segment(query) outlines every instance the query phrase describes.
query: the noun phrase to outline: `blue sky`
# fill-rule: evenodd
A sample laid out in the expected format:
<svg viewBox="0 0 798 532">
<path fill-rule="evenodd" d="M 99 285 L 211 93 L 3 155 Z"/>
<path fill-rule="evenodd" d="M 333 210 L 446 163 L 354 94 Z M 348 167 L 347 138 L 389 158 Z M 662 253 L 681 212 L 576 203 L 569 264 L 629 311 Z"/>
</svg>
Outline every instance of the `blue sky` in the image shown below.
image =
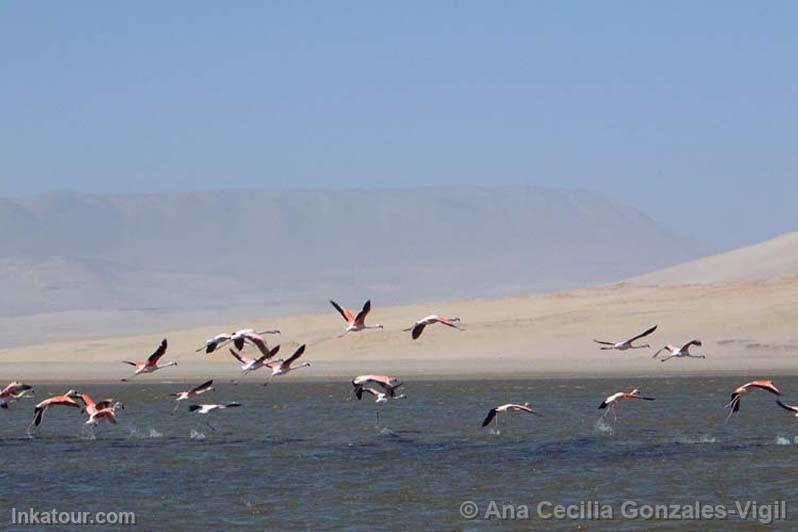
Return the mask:
<svg viewBox="0 0 798 532">
<path fill-rule="evenodd" d="M 60 189 L 115 193 L 164 192 L 231 187 L 332 187 L 518 183 L 587 188 L 636 206 L 679 233 L 726 247 L 754 242 L 797 227 L 798 56 L 798 4 L 790 2 L 285 2 L 17 2 L 0 3 L 0 196 L 18 196 Z"/>
</svg>

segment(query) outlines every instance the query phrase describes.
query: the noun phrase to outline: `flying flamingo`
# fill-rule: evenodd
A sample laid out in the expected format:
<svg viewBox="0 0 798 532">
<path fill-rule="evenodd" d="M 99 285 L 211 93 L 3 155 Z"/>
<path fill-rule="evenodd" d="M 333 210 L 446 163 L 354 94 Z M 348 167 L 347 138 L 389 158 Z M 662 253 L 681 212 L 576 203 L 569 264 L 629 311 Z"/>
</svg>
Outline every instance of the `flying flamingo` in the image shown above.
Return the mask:
<svg viewBox="0 0 798 532">
<path fill-rule="evenodd" d="M 260 348 L 260 344 L 266 345 L 261 335 L 268 334 L 280 334 L 280 330 L 270 330 L 256 331 L 253 329 L 240 329 L 232 333 L 221 333 L 207 340 L 205 344 L 194 351 L 199 352 L 204 350 L 208 355 L 231 341 L 235 341 L 237 349 L 243 349 L 245 341 L 249 341 Z"/>
<path fill-rule="evenodd" d="M 224 404 L 213 404 L 189 405 L 189 411 L 201 415 L 206 415 L 214 411 L 219 411 L 230 408 L 236 408 L 241 407 L 241 404 L 237 402 L 232 402 Z M 212 430 L 217 431 L 207 420 L 205 424 Z"/>
<path fill-rule="evenodd" d="M 167 340 L 163 339 L 156 351 L 151 354 L 146 361 L 121 361 L 124 363 L 136 367 L 136 369 L 133 375 L 134 376 L 144 373 L 151 373 L 164 368 L 178 365 L 175 361 L 159 365 L 158 360 L 165 355 L 167 348 Z M 127 381 L 127 379 L 122 379 L 123 383 Z"/>
<path fill-rule="evenodd" d="M 81 408 L 80 404 L 73 398 L 79 396 L 75 390 L 69 390 L 64 394 L 51 397 L 37 404 L 34 410 L 34 418 L 29 426 L 39 426 L 41 423 L 45 414 L 51 407 L 58 406 L 66 406 L 70 407 Z"/>
<path fill-rule="evenodd" d="M 411 335 L 414 340 L 420 337 L 426 326 L 438 323 L 463 331 L 457 324 L 461 321 L 459 317 L 446 318 L 435 314 L 424 317 L 415 322 L 413 326 L 403 330 L 405 332 L 412 331 Z"/>
<path fill-rule="evenodd" d="M 360 375 L 353 378 L 352 383 L 354 389 L 353 392 L 357 394 L 359 388 L 362 388 L 372 384 L 379 386 L 384 389 L 388 397 L 393 398 L 396 396 L 396 389 L 400 387 L 402 384 L 397 378 L 385 375 L 365 374 L 367 375 Z"/>
<path fill-rule="evenodd" d="M 89 415 L 89 417 L 85 423 L 89 425 L 95 426 L 104 419 L 113 424 L 117 424 L 116 415 L 116 408 L 124 408 L 123 402 L 116 401 L 109 405 L 97 409 Z"/>
<path fill-rule="evenodd" d="M 615 342 L 596 340 L 593 341 L 603 346 L 599 349 L 606 350 L 624 350 L 633 349 L 650 348 L 650 344 L 645 344 L 637 346 L 632 344 L 637 340 L 647 336 L 653 333 L 657 329 L 657 325 L 654 325 L 642 333 L 627 340 L 619 342 Z"/>
<path fill-rule="evenodd" d="M 371 304 L 370 299 L 366 301 L 361 310 L 357 315 L 345 308 L 340 306 L 339 304 L 332 300 L 330 300 L 331 305 L 338 311 L 347 323 L 347 326 L 344 332 L 339 337 L 343 336 L 350 332 L 355 332 L 367 329 L 384 329 L 380 323 L 374 326 L 368 326 L 364 323 L 366 318 L 371 309 Z"/>
<path fill-rule="evenodd" d="M 707 357 L 704 355 L 694 355 L 689 352 L 689 348 L 694 345 L 699 347 L 702 346 L 702 341 L 694 339 L 679 347 L 671 345 L 667 345 L 656 352 L 652 357 L 655 358 L 663 351 L 667 351 L 671 353 L 660 361 L 665 362 L 671 358 L 678 357 L 700 358 L 703 359 Z"/>
<path fill-rule="evenodd" d="M 179 392 L 170 394 L 175 397 L 176 404 L 174 410 L 171 412 L 173 413 L 178 409 L 180 400 L 181 401 L 187 400 L 197 395 L 200 395 L 214 390 L 213 384 L 213 380 L 211 379 L 189 390 Z"/>
<path fill-rule="evenodd" d="M 84 404 L 83 411 L 86 414 L 90 417 L 98 411 L 114 405 L 114 398 L 107 398 L 97 402 L 87 393 L 79 393 L 75 395 Z"/>
<path fill-rule="evenodd" d="M 267 365 L 267 361 L 276 355 L 276 354 L 280 349 L 280 345 L 276 345 L 270 352 L 267 348 L 266 353 L 256 358 L 251 358 L 244 356 L 232 349 L 229 349 L 231 355 L 241 363 L 241 369 L 243 374 L 246 374 L 250 372 L 255 371 Z"/>
<path fill-rule="evenodd" d="M 201 415 L 205 415 L 213 411 L 217 410 L 221 410 L 229 408 L 236 408 L 241 406 L 241 404 L 237 402 L 232 402 L 225 404 L 212 404 L 190 405 L 189 411 L 194 412 Z"/>
<path fill-rule="evenodd" d="M 482 427 L 487 427 L 495 418 L 496 431 L 498 432 L 499 427 L 498 420 L 498 413 L 511 412 L 524 412 L 538 416 L 542 416 L 542 415 L 532 410 L 530 403 L 526 402 L 522 404 L 509 403 L 501 405 L 491 409 L 488 413 L 482 423 Z"/>
<path fill-rule="evenodd" d="M 0 391 L 0 408 L 7 409 L 11 403 L 26 396 L 34 394 L 32 386 L 17 381 L 13 381 Z"/>
<path fill-rule="evenodd" d="M 624 399 L 635 399 L 651 401 L 655 399 L 652 397 L 641 396 L 638 389 L 635 389 L 630 392 L 618 392 L 609 396 L 599 405 L 598 409 L 607 409 L 602 417 L 605 417 L 609 412 L 613 412 L 614 421 L 617 421 L 617 414 L 615 411 L 617 404 Z"/>
<path fill-rule="evenodd" d="M 780 392 L 774 383 L 769 380 L 753 380 L 739 387 L 732 392 L 730 401 L 724 406 L 730 409 L 726 419 L 727 421 L 732 417 L 734 413 L 738 412 L 740 408 L 741 398 L 753 389 L 758 388 L 767 391 L 776 395 L 780 395 Z"/>
<path fill-rule="evenodd" d="M 302 356 L 307 346 L 303 344 L 296 350 L 292 356 L 287 359 L 268 362 L 265 365 L 272 369 L 271 377 L 279 376 L 303 367 L 310 367 L 310 363 L 306 362 L 298 366 L 292 367 L 292 363 Z"/>
</svg>

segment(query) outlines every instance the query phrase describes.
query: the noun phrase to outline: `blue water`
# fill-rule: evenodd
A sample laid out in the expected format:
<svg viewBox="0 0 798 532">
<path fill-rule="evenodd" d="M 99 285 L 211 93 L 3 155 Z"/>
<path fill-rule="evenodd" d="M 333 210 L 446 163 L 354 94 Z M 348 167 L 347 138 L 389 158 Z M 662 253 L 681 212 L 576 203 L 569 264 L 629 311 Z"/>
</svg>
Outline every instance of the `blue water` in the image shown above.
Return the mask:
<svg viewBox="0 0 798 532">
<path fill-rule="evenodd" d="M 620 505 L 628 499 L 636 504 L 724 504 L 752 500 L 762 505 L 785 499 L 788 521 L 798 516 L 798 485 L 794 466 L 798 453 L 798 421 L 776 405 L 773 396 L 757 390 L 745 397 L 739 415 L 727 424 L 723 407 L 730 391 L 746 379 L 736 378 L 687 378 L 434 382 L 406 382 L 407 399 L 386 405 L 377 424 L 373 400 L 351 400 L 347 382 L 323 383 L 223 384 L 197 402 L 241 401 L 243 407 L 200 417 L 183 408 L 172 416 L 173 400 L 166 394 L 186 386 L 141 383 L 71 386 L 99 397 L 114 396 L 127 403 L 116 426 L 104 425 L 91 432 L 76 410 L 52 410 L 32 439 L 25 433 L 35 400 L 25 400 L 0 413 L 0 529 L 10 522 L 11 510 L 134 511 L 139 529 L 164 530 L 228 529 L 237 526 L 261 529 L 373 528 L 466 530 L 492 527 L 496 519 L 483 519 L 492 499 L 500 505 L 528 506 L 531 520 L 503 522 L 511 528 L 535 528 L 545 523 L 535 512 L 541 500 L 564 505 L 593 501 L 614 507 L 615 521 L 569 520 L 550 522 L 571 529 L 613 529 L 668 528 L 681 524 L 696 529 L 761 529 L 757 520 L 693 521 L 621 520 Z M 621 403 L 615 425 L 610 416 L 601 421 L 597 406 L 609 393 L 636 387 L 657 401 Z M 510 401 L 529 401 L 544 417 L 511 414 L 500 417 L 500 432 L 479 425 L 490 407 Z M 798 378 L 778 379 L 786 401 L 798 400 Z M 465 520 L 458 511 L 463 501 L 473 501 L 480 508 L 477 519 Z M 63 387 L 39 386 L 36 400 L 65 391 Z M 794 523 L 776 522 L 786 530 Z"/>
</svg>

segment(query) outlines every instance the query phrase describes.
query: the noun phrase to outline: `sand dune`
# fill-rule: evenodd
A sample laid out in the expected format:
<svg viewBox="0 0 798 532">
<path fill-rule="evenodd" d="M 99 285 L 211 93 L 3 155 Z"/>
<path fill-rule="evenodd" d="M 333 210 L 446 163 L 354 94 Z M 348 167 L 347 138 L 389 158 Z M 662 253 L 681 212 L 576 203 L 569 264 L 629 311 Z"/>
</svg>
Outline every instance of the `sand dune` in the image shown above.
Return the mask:
<svg viewBox="0 0 798 532">
<path fill-rule="evenodd" d="M 493 300 L 473 299 L 434 304 L 374 308 L 370 319 L 385 324 L 385 331 L 368 331 L 334 339 L 344 325 L 332 308 L 320 313 L 264 320 L 250 324 L 282 328 L 285 352 L 304 341 L 309 345 L 306 358 L 313 365 L 284 379 L 344 379 L 363 372 L 390 372 L 406 378 L 453 378 L 635 374 L 645 375 L 737 373 L 754 376 L 798 371 L 798 278 L 769 281 L 750 281 L 713 285 L 650 287 L 627 283 L 582 290 Z M 141 381 L 238 377 L 237 365 L 226 351 L 210 356 L 193 352 L 206 337 L 247 323 L 232 323 L 142 336 L 44 344 L 0 351 L 0 370 L 6 379 L 49 380 L 116 380 L 130 372 L 119 360 L 145 357 L 164 335 L 171 341 L 168 359 L 178 360 L 180 365 L 153 375 L 141 377 Z M 679 343 L 696 337 L 703 339 L 707 360 L 673 360 L 664 364 L 650 358 L 653 351 L 606 352 L 598 350 L 591 338 L 622 339 L 656 322 L 660 328 L 650 339 L 652 344 Z M 431 311 L 461 316 L 467 331 L 461 332 L 433 326 L 416 342 L 400 330 Z M 265 373 L 246 378 L 255 381 L 265 378 Z"/>
<path fill-rule="evenodd" d="M 700 259 L 664 269 L 632 279 L 633 283 L 659 285 L 665 284 L 720 283 L 738 281 L 775 279 L 781 277 L 798 276 L 798 230 L 755 245 Z"/>
</svg>

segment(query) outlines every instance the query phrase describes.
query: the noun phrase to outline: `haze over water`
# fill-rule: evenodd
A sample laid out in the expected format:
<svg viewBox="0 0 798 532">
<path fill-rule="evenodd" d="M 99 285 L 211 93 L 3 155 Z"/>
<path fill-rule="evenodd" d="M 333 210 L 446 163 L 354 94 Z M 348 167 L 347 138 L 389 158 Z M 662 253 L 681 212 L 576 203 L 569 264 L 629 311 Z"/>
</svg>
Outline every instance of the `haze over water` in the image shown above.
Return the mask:
<svg viewBox="0 0 798 532">
<path fill-rule="evenodd" d="M 0 413 L 0 454 L 4 457 L 0 485 L 11 487 L 0 494 L 0 522 L 9 523 L 12 508 L 45 511 L 132 511 L 146 530 L 195 530 L 199 525 L 220 530 L 240 526 L 274 529 L 349 528 L 370 531 L 377 523 L 396 529 L 440 528 L 483 529 L 493 524 L 485 519 L 465 520 L 458 511 L 464 500 L 477 503 L 482 517 L 492 499 L 498 504 L 529 505 L 532 515 L 541 501 L 567 505 L 590 501 L 614 506 L 615 514 L 626 499 L 643 504 L 721 504 L 732 508 L 736 500 L 766 504 L 785 499 L 789 521 L 798 515 L 797 488 L 791 472 L 798 447 L 798 422 L 775 404 L 773 396 L 756 390 L 744 398 L 740 414 L 726 425 L 724 405 L 731 390 L 744 382 L 745 378 L 664 378 L 644 379 L 406 382 L 407 399 L 384 406 L 377 425 L 374 402 L 350 400 L 347 382 L 219 385 L 216 391 L 195 402 L 240 401 L 244 407 L 202 417 L 189 414 L 185 405 L 172 417 L 173 400 L 166 393 L 186 388 L 184 384 L 150 384 L 143 380 L 127 384 L 74 386 L 99 398 L 112 395 L 126 402 L 117 426 L 102 425 L 92 433 L 82 425 L 82 417 L 75 410 L 53 409 L 32 440 L 25 435 L 34 401 L 25 400 Z M 544 417 L 517 414 L 500 416 L 500 434 L 479 425 L 490 407 L 510 401 L 529 401 Z M 597 405 L 612 392 L 636 388 L 657 401 L 626 402 L 618 407 L 619 421 L 612 429 L 611 414 L 602 423 Z M 627 529 L 673 527 L 673 521 L 565 521 L 567 527 Z M 681 522 L 697 529 L 709 527 L 756 529 L 761 524 L 732 517 L 722 522 Z M 787 403 L 798 397 L 798 377 L 777 379 Z M 38 400 L 64 389 L 52 385 L 36 387 Z M 504 524 L 528 528 L 529 520 Z"/>
</svg>

